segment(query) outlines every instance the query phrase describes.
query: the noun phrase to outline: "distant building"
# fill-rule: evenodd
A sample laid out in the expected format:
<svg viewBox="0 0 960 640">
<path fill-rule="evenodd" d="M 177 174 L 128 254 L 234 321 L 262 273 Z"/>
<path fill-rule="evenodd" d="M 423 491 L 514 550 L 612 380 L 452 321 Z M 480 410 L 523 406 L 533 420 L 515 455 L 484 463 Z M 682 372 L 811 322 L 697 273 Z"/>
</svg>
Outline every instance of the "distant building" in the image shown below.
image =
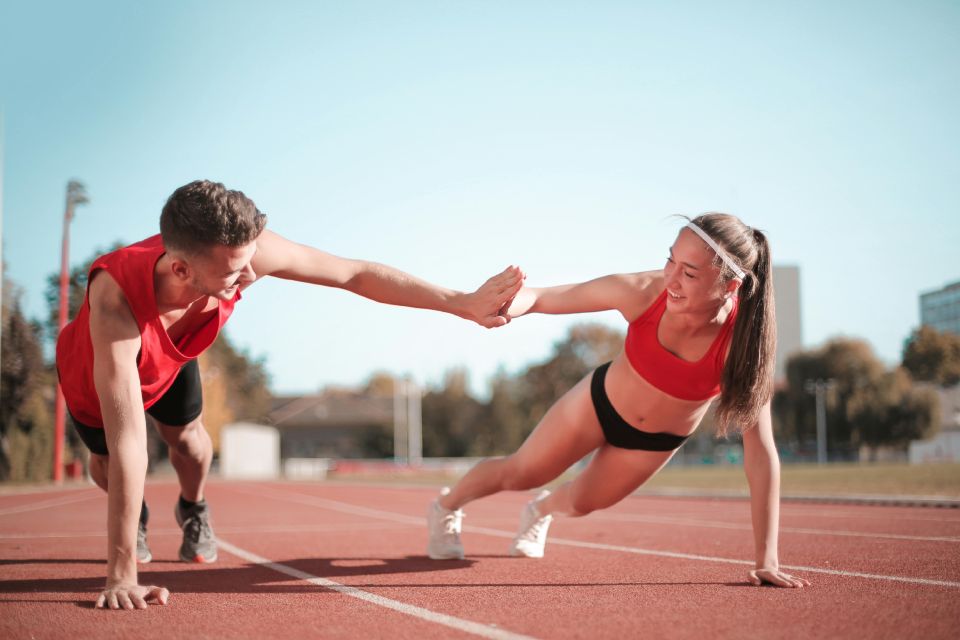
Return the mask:
<svg viewBox="0 0 960 640">
<path fill-rule="evenodd" d="M 392 397 L 381 397 L 371 396 L 358 392 L 338 389 L 310 395 L 274 397 L 268 422 L 280 432 L 280 454 L 282 459 L 295 458 L 366 458 L 377 454 L 373 450 L 378 440 L 391 435 L 394 421 L 394 401 Z"/>
<path fill-rule="evenodd" d="M 800 304 L 800 287 L 799 268 L 795 266 L 773 266 L 773 273 L 778 340 L 777 341 L 775 379 L 778 383 L 785 381 L 787 359 L 802 349 L 802 340 Z"/>
<path fill-rule="evenodd" d="M 921 324 L 930 326 L 941 332 L 949 332 L 960 335 L 960 280 L 938 290 L 920 294 L 920 316 Z"/>
</svg>

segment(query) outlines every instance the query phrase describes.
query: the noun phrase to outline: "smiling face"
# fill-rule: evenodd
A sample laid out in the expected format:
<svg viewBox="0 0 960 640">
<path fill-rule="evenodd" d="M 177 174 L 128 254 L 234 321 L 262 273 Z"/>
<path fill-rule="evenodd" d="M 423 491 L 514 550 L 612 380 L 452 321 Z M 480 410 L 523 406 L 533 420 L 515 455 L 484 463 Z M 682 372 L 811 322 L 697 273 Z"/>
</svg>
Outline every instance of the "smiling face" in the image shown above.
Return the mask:
<svg viewBox="0 0 960 640">
<path fill-rule="evenodd" d="M 187 281 L 198 294 L 214 297 L 224 301 L 232 299 L 238 290 L 256 281 L 256 273 L 252 270 L 251 262 L 257 248 L 256 241 L 240 247 L 229 247 L 222 245 L 214 245 L 204 252 L 186 257 L 175 258 L 173 267 L 174 273 L 183 280 Z"/>
<path fill-rule="evenodd" d="M 723 304 L 730 293 L 734 292 L 739 284 L 738 280 L 722 280 L 720 269 L 715 263 L 716 253 L 691 230 L 684 228 L 680 232 L 672 246 L 664 268 L 665 285 L 667 292 L 667 306 L 671 311 L 682 312 L 715 312 L 718 306 Z"/>
</svg>

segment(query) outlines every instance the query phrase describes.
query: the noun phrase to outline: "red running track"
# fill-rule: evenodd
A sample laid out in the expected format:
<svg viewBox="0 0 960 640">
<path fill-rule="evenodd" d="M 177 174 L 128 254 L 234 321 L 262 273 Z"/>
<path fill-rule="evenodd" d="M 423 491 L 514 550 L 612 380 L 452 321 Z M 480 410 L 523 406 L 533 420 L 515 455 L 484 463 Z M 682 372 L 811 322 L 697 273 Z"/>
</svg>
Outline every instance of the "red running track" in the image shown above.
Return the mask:
<svg viewBox="0 0 960 640">
<path fill-rule="evenodd" d="M 175 562 L 180 536 L 171 512 L 178 492 L 175 483 L 149 483 L 146 492 L 151 509 L 150 541 L 155 561 L 141 567 L 141 583 L 167 586 L 172 592 L 170 604 L 133 612 L 92 609 L 105 572 L 105 497 L 95 487 L 0 495 L 0 638 L 303 638 L 522 638 L 701 638 L 705 637 L 796 638 L 956 638 L 960 625 L 960 510 L 785 503 L 782 507 L 780 561 L 814 584 L 803 590 L 750 587 L 745 580 L 753 550 L 747 501 L 636 497 L 582 519 L 555 518 L 544 560 L 512 559 L 505 554 L 527 494 L 501 494 L 469 505 L 465 522 L 466 561 L 431 561 L 425 557 L 424 512 L 436 489 L 403 485 L 212 482 L 207 491 L 221 548 L 219 562 L 209 566 Z"/>
</svg>

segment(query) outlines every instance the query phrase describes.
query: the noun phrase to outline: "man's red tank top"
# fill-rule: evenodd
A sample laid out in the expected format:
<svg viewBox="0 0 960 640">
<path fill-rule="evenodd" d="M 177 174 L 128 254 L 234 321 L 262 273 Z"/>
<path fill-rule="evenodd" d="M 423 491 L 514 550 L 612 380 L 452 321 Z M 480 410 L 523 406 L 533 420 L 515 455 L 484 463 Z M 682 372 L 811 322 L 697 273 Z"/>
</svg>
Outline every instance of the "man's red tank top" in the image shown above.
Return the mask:
<svg viewBox="0 0 960 640">
<path fill-rule="evenodd" d="M 98 258 L 91 265 L 87 283 L 96 271 L 103 270 L 109 273 L 120 286 L 140 330 L 141 348 L 137 363 L 144 409 L 148 408 L 158 401 L 173 382 L 182 365 L 198 356 L 214 342 L 220 330 L 231 314 L 235 304 L 241 297 L 239 290 L 231 301 L 219 301 L 218 313 L 197 329 L 184 335 L 174 344 L 160 321 L 154 290 L 154 267 L 165 251 L 159 234 Z M 89 285 L 84 301 L 76 318 L 64 327 L 57 340 L 56 359 L 61 385 L 69 412 L 85 426 L 102 427 L 103 421 L 93 376 L 93 349 L 90 334 Z"/>
<path fill-rule="evenodd" d="M 696 362 L 687 361 L 675 355 L 662 346 L 657 335 L 660 322 L 666 308 L 667 291 L 665 289 L 643 314 L 630 323 L 625 342 L 626 355 L 634 370 L 651 384 L 663 392 L 679 399 L 696 401 L 709 399 L 721 393 L 720 382 L 728 346 L 732 337 L 738 306 L 736 298 L 732 309 L 719 333 L 705 355 Z"/>
</svg>

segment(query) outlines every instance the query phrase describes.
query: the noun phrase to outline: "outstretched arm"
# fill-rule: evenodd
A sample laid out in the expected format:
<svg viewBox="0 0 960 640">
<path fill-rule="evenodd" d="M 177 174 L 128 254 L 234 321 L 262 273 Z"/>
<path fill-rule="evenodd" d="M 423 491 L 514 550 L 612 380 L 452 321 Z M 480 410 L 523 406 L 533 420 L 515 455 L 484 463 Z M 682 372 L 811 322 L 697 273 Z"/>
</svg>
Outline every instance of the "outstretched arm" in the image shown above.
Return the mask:
<svg viewBox="0 0 960 640">
<path fill-rule="evenodd" d="M 805 579 L 793 576 L 780 570 L 778 556 L 778 541 L 780 486 L 780 465 L 773 437 L 770 405 L 769 401 L 761 410 L 757 424 L 743 433 L 744 467 L 750 489 L 752 521 L 755 541 L 756 567 L 749 575 L 750 582 L 758 586 L 764 583 L 785 587 L 801 587 L 810 584 Z"/>
<path fill-rule="evenodd" d="M 124 609 L 145 608 L 149 599 L 165 604 L 169 595 L 166 589 L 138 585 L 136 558 L 138 518 L 142 502 L 147 462 L 145 418 L 136 360 L 141 344 L 139 329 L 119 287 L 108 273 L 100 272 L 90 285 L 90 330 L 94 356 L 94 383 L 99 398 L 109 456 L 107 485 L 108 501 L 108 556 L 106 585 L 95 605 L 99 608 Z"/>
<path fill-rule="evenodd" d="M 653 271 L 638 273 L 609 275 L 580 283 L 541 288 L 523 287 L 505 312 L 508 318 L 518 317 L 527 313 L 568 314 L 601 311 L 617 309 L 629 322 L 648 307 L 662 287 L 662 271 Z"/>
<path fill-rule="evenodd" d="M 474 292 L 465 293 L 434 285 L 392 267 L 374 262 L 341 258 L 311 247 L 292 242 L 266 229 L 257 240 L 257 252 L 252 261 L 252 266 L 258 278 L 267 275 L 321 285 L 341 288 L 382 303 L 442 311 L 470 320 L 489 328 L 501 326 L 509 321 L 501 312 L 505 304 L 513 298 L 522 285 L 524 275 L 520 269 L 512 266 L 489 279 Z"/>
</svg>

